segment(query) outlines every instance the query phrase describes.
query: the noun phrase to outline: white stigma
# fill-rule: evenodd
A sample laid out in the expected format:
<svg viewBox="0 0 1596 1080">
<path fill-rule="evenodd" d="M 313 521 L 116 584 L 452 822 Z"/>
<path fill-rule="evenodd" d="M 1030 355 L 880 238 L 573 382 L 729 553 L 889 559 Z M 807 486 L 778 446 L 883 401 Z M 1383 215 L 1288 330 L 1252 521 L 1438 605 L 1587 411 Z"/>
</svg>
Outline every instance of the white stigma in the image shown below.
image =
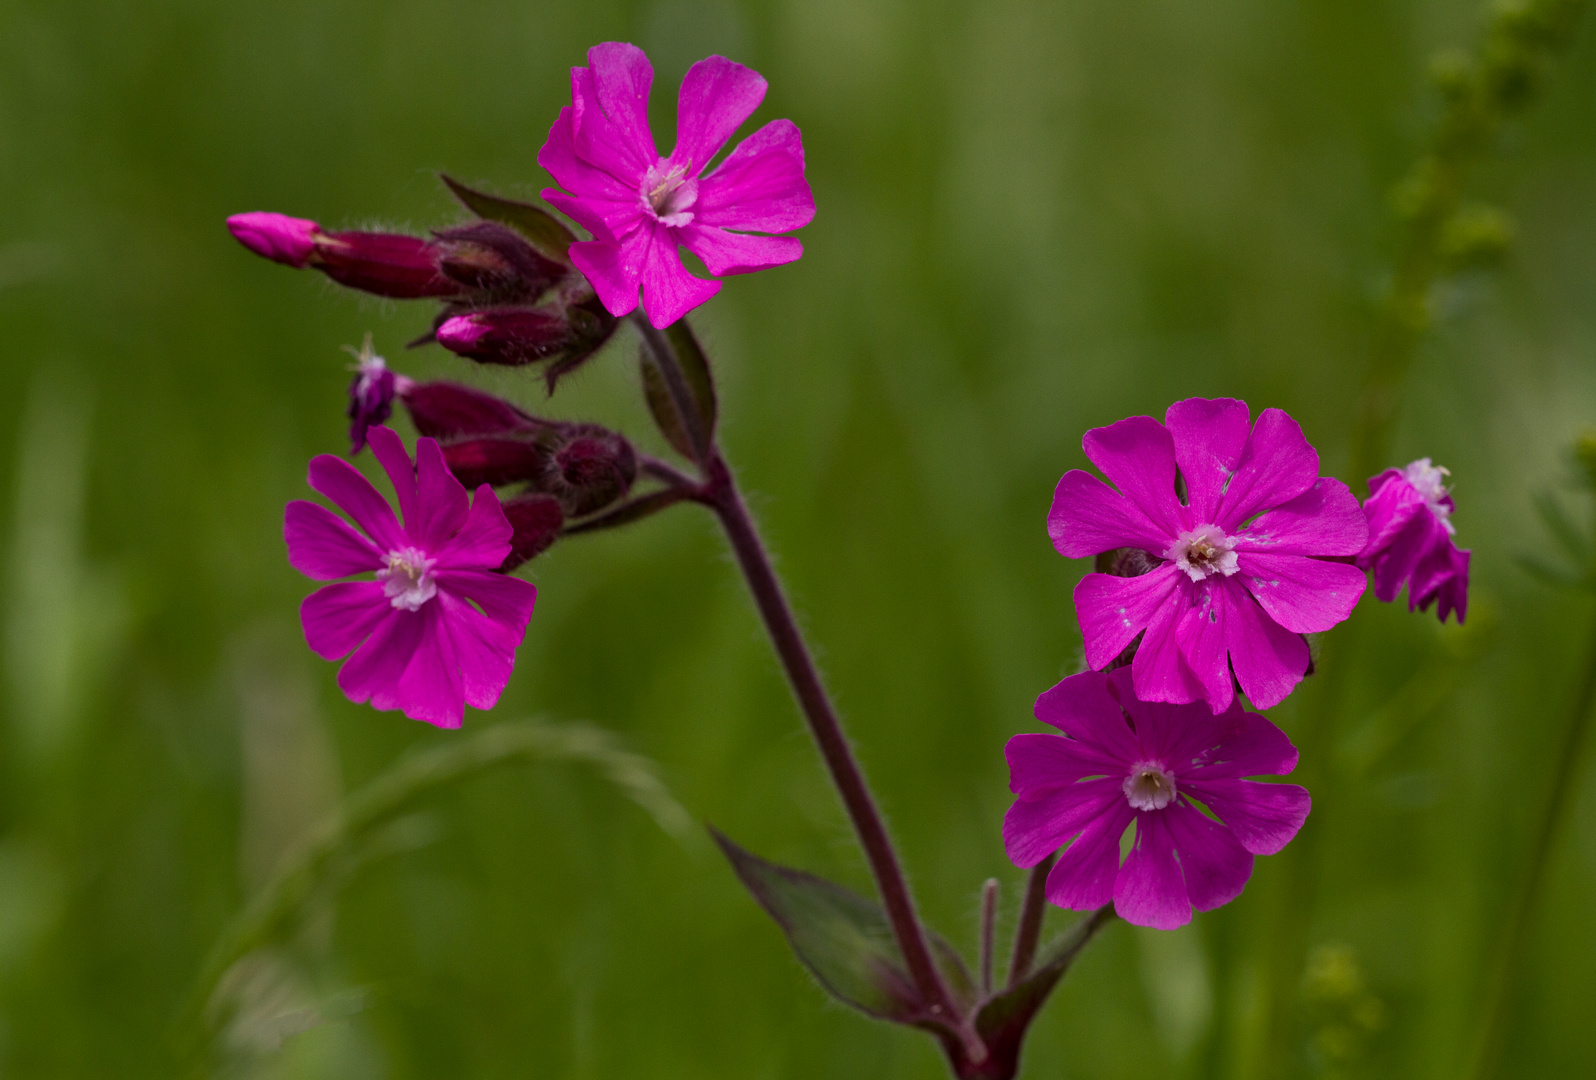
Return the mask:
<svg viewBox="0 0 1596 1080">
<path fill-rule="evenodd" d="M 1203 524 L 1192 530 L 1181 533 L 1164 554 L 1164 558 L 1171 560 L 1195 582 L 1201 581 L 1216 573 L 1229 577 L 1238 571 L 1238 558 L 1233 549 L 1236 542 L 1214 524 Z"/>
<path fill-rule="evenodd" d="M 1403 471 L 1406 480 L 1426 501 L 1428 507 L 1450 534 L 1455 533 L 1455 527 L 1450 521 L 1451 508 L 1446 501 L 1448 492 L 1442 479 L 1450 475 L 1449 470 L 1443 467 L 1433 465 L 1428 457 L 1411 462 Z"/>
<path fill-rule="evenodd" d="M 384 582 L 384 592 L 394 608 L 413 612 L 419 609 L 436 595 L 437 587 L 429 571 L 435 562 L 418 549 L 411 547 L 391 551 L 387 557 L 388 566 L 376 574 L 377 579 Z"/>
<path fill-rule="evenodd" d="M 1162 810 L 1173 801 L 1177 793 L 1175 777 L 1163 767 L 1161 763 L 1149 761 L 1135 764 L 1123 784 L 1123 790 L 1129 804 L 1138 811 Z"/>
<path fill-rule="evenodd" d="M 698 191 L 698 180 L 685 177 L 686 165 L 669 167 L 664 159 L 647 171 L 640 187 L 640 195 L 646 211 L 662 224 L 673 227 L 682 227 L 692 222 L 694 216 L 690 209 L 696 202 Z"/>
</svg>

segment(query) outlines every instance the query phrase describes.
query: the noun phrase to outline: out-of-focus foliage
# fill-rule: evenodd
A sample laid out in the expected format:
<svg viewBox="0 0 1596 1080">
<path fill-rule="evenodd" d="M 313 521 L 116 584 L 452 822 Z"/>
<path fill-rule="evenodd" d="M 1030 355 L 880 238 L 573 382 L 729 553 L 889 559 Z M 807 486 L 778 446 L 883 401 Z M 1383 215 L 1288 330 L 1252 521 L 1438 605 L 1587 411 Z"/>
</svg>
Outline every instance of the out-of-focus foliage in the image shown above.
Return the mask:
<svg viewBox="0 0 1596 1080">
<path fill-rule="evenodd" d="M 313 454 L 343 448 L 344 352 L 367 331 L 400 371 L 463 379 L 543 407 L 535 376 L 475 369 L 435 348 L 404 354 L 430 312 L 362 300 L 244 253 L 222 228 L 227 213 L 270 208 L 340 227 L 446 224 L 460 213 L 434 174 L 526 196 L 546 182 L 534 159 L 589 43 L 636 40 L 657 63 L 656 132 L 671 130 L 675 83 L 694 58 L 723 51 L 771 79 L 764 118 L 800 124 L 819 212 L 798 265 L 731 282 L 695 321 L 720 373 L 721 423 L 936 928 L 971 952 L 982 879 L 1003 879 L 1009 918 L 1021 888 L 998 839 L 1007 793 L 1001 746 L 1080 648 L 1069 595 L 1080 572 L 1050 550 L 1042 517 L 1084 429 L 1198 393 L 1287 408 L 1339 474 L 1396 229 L 1390 191 L 1418 156 L 1441 105 L 1425 74 L 1436 49 L 1472 44 L 1481 12 L 1474 0 L 1062 0 L 844 0 L 420 3 L 0 2 L 0 532 L 4 678 L 0 732 L 0 1073 L 25 1077 L 173 1076 L 169 1025 L 212 941 L 308 827 L 407 750 L 460 737 L 348 704 L 299 641 L 295 607 L 310 586 L 285 564 L 279 516 Z M 1469 195 L 1494 211 L 1454 239 L 1458 263 L 1496 262 L 1446 279 L 1404 394 L 1393 464 L 1428 455 L 1454 471 L 1459 540 L 1474 549 L 1472 623 L 1461 632 L 1368 600 L 1336 763 L 1335 802 L 1314 808 L 1325 837 L 1290 1064 L 1304 1075 L 1452 1077 L 1466 1056 L 1486 968 L 1591 632 L 1588 596 L 1550 588 L 1519 568 L 1514 555 L 1554 550 L 1533 502 L 1563 476 L 1560 450 L 1596 418 L 1596 32 L 1587 26 L 1536 106 L 1507 130 Z M 931 1042 L 829 1005 L 723 862 L 675 843 L 601 778 L 554 764 L 502 770 L 428 798 L 388 857 L 365 864 L 293 939 L 234 975 L 240 1074 L 263 1077 L 925 1077 L 940 1071 Z M 865 889 L 869 881 L 721 543 L 704 514 L 685 507 L 618 533 L 571 539 L 527 567 L 542 593 L 517 672 L 494 719 L 538 714 L 599 722 L 654 760 L 687 808 L 768 857 Z M 1239 902 L 1169 936 L 1112 928 L 1083 955 L 1032 1031 L 1027 1076 L 1252 1077 L 1259 1067 L 1260 916 L 1276 882 L 1267 858 Z M 1512 1014 L 1507 1076 L 1579 1075 L 1596 1056 L 1588 1003 L 1596 992 L 1596 785 L 1584 768 Z M 655 452 L 629 337 L 561 384 L 551 410 L 624 429 Z"/>
</svg>

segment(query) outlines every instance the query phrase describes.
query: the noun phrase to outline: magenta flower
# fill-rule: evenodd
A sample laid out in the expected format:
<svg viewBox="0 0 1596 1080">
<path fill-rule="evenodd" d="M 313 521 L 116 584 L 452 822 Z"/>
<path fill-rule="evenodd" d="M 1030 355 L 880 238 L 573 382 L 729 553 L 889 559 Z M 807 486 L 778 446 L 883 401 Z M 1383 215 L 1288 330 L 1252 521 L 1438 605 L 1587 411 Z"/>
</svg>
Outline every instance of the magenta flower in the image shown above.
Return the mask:
<svg viewBox="0 0 1596 1080">
<path fill-rule="evenodd" d="M 711 160 L 763 100 L 768 84 L 757 72 L 716 55 L 692 65 L 679 90 L 677 145 L 667 158 L 656 152 L 646 108 L 654 71 L 641 49 L 627 43 L 605 43 L 588 50 L 589 67 L 572 68 L 572 105 L 562 109 L 537 160 L 566 191 L 545 188 L 543 197 L 589 230 L 595 239 L 571 245 L 570 255 L 612 315 L 622 316 L 637 308 L 640 288 L 651 325 L 662 329 L 716 294 L 721 282 L 696 279 L 681 263 L 678 244 L 700 257 L 713 277 L 744 273 L 792 262 L 803 254 L 796 238 L 751 233 L 785 233 L 808 224 L 814 214 L 798 127 L 788 120 L 774 120 L 743 140 L 715 169 L 705 172 Z"/>
<path fill-rule="evenodd" d="M 355 374 L 349 387 L 346 414 L 350 422 L 351 455 L 358 454 L 366 444 L 368 430 L 385 422 L 391 414 L 393 399 L 406 393 L 415 386 L 412 380 L 389 369 L 383 357 L 374 354 L 369 333 L 356 356 Z"/>
<path fill-rule="evenodd" d="M 1216 713 L 1231 706 L 1234 677 L 1255 707 L 1267 708 L 1284 699 L 1307 671 L 1310 650 L 1301 635 L 1326 630 L 1348 616 L 1365 588 L 1365 577 L 1356 567 L 1325 558 L 1353 556 L 1363 550 L 1369 530 L 1354 495 L 1338 480 L 1318 476 L 1318 457 L 1295 422 L 1279 409 L 1266 409 L 1249 431 L 1249 407 L 1236 399 L 1189 399 L 1170 406 L 1165 425 L 1142 415 L 1088 432 L 1082 443 L 1087 455 L 1120 490 L 1116 491 L 1082 470 L 1070 471 L 1058 483 L 1048 520 L 1049 533 L 1058 552 L 1073 559 L 1125 548 L 1146 553 L 1151 570 L 1136 577 L 1088 573 L 1073 593 L 1089 667 L 1103 669 L 1142 635 L 1132 666 L 1138 698 L 1179 704 L 1205 699 Z M 1176 495 L 1182 481 L 1187 498 Z"/>
<path fill-rule="evenodd" d="M 300 608 L 307 644 L 326 660 L 352 655 L 339 672 L 338 683 L 349 699 L 447 728 L 461 727 L 465 703 L 482 710 L 493 707 L 507 682 L 534 605 L 536 590 L 530 583 L 495 572 L 511 552 L 512 529 L 491 487 L 478 487 L 473 501 L 449 472 L 434 439 L 418 439 L 414 469 L 398 436 L 384 426 L 369 431 L 368 441 L 395 488 L 405 523 L 400 525 L 388 503 L 352 465 L 333 455 L 320 455 L 310 462 L 308 484 L 350 514 L 365 536 L 319 504 L 296 499 L 286 507 L 284 530 L 291 566 L 320 582 L 370 573 L 371 579 L 328 585 L 309 596 Z"/>
<path fill-rule="evenodd" d="M 1404 583 L 1408 584 L 1409 610 L 1426 610 L 1438 600 L 1437 614 L 1442 622 L 1455 610 L 1460 624 L 1466 617 L 1470 551 L 1456 548 L 1450 515 L 1456 507 L 1442 480 L 1449 471 L 1432 465 L 1429 458 L 1422 458 L 1401 469 L 1390 468 L 1369 481 L 1370 496 L 1363 504 L 1369 527 L 1369 541 L 1355 561 L 1360 568 L 1374 570 L 1375 596 L 1384 603 L 1394 600 Z"/>
<path fill-rule="evenodd" d="M 1201 705 L 1152 704 L 1136 698 L 1130 673 L 1123 668 L 1108 674 L 1089 672 L 1069 677 L 1037 698 L 1035 715 L 1065 734 L 1017 734 L 1005 747 L 1016 801 L 1004 820 L 1007 855 L 1020 867 L 1033 867 L 1068 843 L 1046 880 L 1046 899 L 1061 907 L 1083 911 L 1113 901 L 1117 915 L 1136 924 L 1169 930 L 1191 921 L 1191 911 L 1215 909 L 1240 895 L 1252 871 L 1254 855 L 1278 853 L 1297 833 L 1310 810 L 1310 795 L 1301 786 L 1250 781 L 1247 776 L 1290 774 L 1299 756 L 1286 735 L 1260 714 L 1244 711 L 1237 701 L 1217 716 Z M 1137 833 L 1127 858 L 1121 864 L 1121 837 L 1134 822 Z"/>
</svg>

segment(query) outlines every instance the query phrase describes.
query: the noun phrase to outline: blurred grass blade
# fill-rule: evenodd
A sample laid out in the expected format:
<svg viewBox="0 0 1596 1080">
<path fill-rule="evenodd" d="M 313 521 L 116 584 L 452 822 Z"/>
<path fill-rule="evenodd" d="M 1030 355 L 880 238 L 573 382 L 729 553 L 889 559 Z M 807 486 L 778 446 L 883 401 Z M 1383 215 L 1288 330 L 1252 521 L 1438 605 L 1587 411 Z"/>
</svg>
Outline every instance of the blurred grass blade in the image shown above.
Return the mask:
<svg viewBox="0 0 1596 1080">
<path fill-rule="evenodd" d="M 1589 572 L 1582 573 L 1570 568 L 1553 565 L 1537 555 L 1522 553 L 1516 553 L 1513 558 L 1519 567 L 1542 582 L 1555 587 L 1570 588 L 1592 588 L 1592 582 Z"/>
<path fill-rule="evenodd" d="M 1567 516 L 1561 504 L 1553 493 L 1543 490 L 1534 495 L 1534 503 L 1537 514 L 1552 536 L 1578 566 L 1589 566 L 1596 561 L 1596 549 L 1593 549 L 1592 542 Z"/>
</svg>

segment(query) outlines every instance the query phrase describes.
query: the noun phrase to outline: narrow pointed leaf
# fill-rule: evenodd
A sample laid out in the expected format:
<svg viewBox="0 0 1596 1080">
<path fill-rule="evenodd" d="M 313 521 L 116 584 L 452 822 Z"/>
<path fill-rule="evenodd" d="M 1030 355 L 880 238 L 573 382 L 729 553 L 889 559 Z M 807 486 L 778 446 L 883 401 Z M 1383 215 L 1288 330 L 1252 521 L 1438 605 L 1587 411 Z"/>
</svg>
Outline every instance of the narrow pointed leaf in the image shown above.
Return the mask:
<svg viewBox="0 0 1596 1080">
<path fill-rule="evenodd" d="M 472 189 L 446 175 L 440 175 L 443 181 L 463 204 L 482 218 L 503 223 L 517 230 L 544 255 L 566 266 L 570 266 L 569 247 L 577 238 L 563 223 L 543 209 L 532 204 L 492 195 Z"/>
<path fill-rule="evenodd" d="M 659 429 L 671 446 L 679 453 L 690 460 L 697 460 L 696 450 L 666 385 L 664 377 L 657 362 L 648 349 L 644 348 L 639 359 L 645 399 Z"/>
<path fill-rule="evenodd" d="M 705 437 L 712 440 L 718 416 L 718 404 L 712 375 L 707 358 L 684 316 L 664 331 L 676 355 L 684 377 L 695 401 Z"/>
</svg>

